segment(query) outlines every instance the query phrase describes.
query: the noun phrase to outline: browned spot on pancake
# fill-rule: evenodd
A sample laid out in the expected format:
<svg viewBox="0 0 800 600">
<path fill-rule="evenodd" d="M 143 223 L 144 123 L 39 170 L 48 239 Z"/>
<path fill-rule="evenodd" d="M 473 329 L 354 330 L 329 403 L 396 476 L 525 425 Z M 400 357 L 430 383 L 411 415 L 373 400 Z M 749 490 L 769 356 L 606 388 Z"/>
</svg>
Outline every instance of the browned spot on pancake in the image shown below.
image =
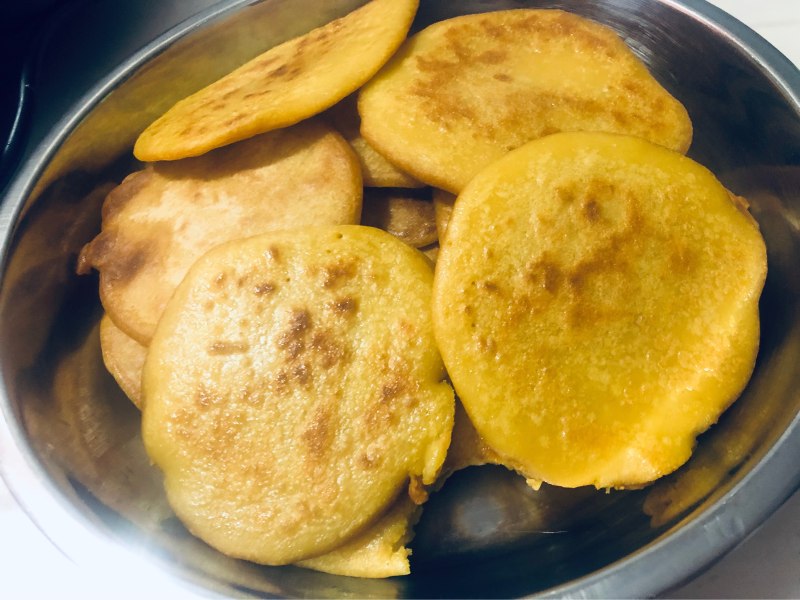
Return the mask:
<svg viewBox="0 0 800 600">
<path fill-rule="evenodd" d="M 531 52 L 548 46 L 574 48 L 576 53 L 583 51 L 591 55 L 623 55 L 625 45 L 611 32 L 566 13 L 540 11 L 526 18 L 490 19 L 459 23 L 444 32 L 434 57 L 416 56 L 415 62 L 419 75 L 410 88 L 410 93 L 417 97 L 427 119 L 442 127 L 468 126 L 476 139 L 496 140 L 509 150 L 535 137 L 561 130 L 564 118 L 557 115 L 573 115 L 588 126 L 607 113 L 612 120 L 617 113 L 618 130 L 629 126 L 630 116 L 624 107 L 609 107 L 607 102 L 556 90 L 543 90 L 532 87 L 495 88 L 491 111 L 486 111 L 477 97 L 473 98 L 463 93 L 464 78 L 473 71 L 482 72 L 482 65 L 500 65 L 499 72 L 490 76 L 499 81 L 510 81 L 512 77 L 502 71 L 502 65 L 509 61 L 509 47 L 519 46 L 521 39 Z M 493 40 L 490 49 L 471 49 L 464 41 L 475 36 Z M 529 123 L 530 127 L 520 128 L 519 123 Z"/>
<path fill-rule="evenodd" d="M 544 256 L 532 262 L 525 266 L 524 275 L 527 281 L 531 283 L 534 287 L 543 289 L 549 293 L 553 294 L 557 291 L 562 279 L 562 272 L 559 264 Z"/>
<path fill-rule="evenodd" d="M 262 406 L 264 402 L 264 398 L 262 394 L 247 387 L 244 387 L 239 390 L 236 395 L 237 401 L 250 406 L 258 407 Z"/>
<path fill-rule="evenodd" d="M 254 65 L 260 68 L 266 68 L 274 64 L 279 58 L 278 56 L 272 55 L 267 54 L 257 59 Z"/>
<path fill-rule="evenodd" d="M 354 314 L 358 309 L 358 302 L 355 298 L 349 297 L 341 298 L 329 303 L 330 308 L 337 314 L 349 316 Z"/>
<path fill-rule="evenodd" d="M 253 293 L 258 296 L 267 295 L 272 293 L 276 289 L 276 285 L 272 282 L 263 282 L 257 284 L 253 286 Z"/>
<path fill-rule="evenodd" d="M 508 52 L 505 50 L 491 49 L 493 50 L 486 50 L 476 57 L 476 61 L 490 64 L 498 64 L 508 59 Z"/>
<path fill-rule="evenodd" d="M 236 341 L 218 340 L 210 344 L 207 350 L 208 354 L 214 356 L 225 356 L 245 353 L 249 350 L 249 346 L 246 342 Z"/>
<path fill-rule="evenodd" d="M 686 245 L 678 241 L 676 241 L 671 244 L 669 252 L 669 264 L 672 271 L 684 275 L 690 273 L 694 268 L 698 259 L 689 249 Z"/>
<path fill-rule="evenodd" d="M 287 73 L 290 67 L 286 64 L 283 64 L 278 67 L 267 73 L 266 77 L 280 77 Z"/>
<path fill-rule="evenodd" d="M 230 117 L 224 122 L 223 127 L 232 127 L 247 117 L 243 114 L 237 114 Z"/>
<path fill-rule="evenodd" d="M 306 309 L 294 309 L 289 317 L 288 328 L 283 339 L 299 339 L 307 330 L 311 328 L 311 317 L 310 312 Z"/>
<path fill-rule="evenodd" d="M 400 330 L 404 336 L 408 339 L 413 339 L 417 334 L 417 329 L 414 324 L 402 318 L 399 322 L 399 326 Z"/>
<path fill-rule="evenodd" d="M 305 349 L 305 345 L 302 339 L 294 339 L 285 335 L 278 339 L 278 347 L 285 351 L 290 360 L 298 357 Z"/>
<path fill-rule="evenodd" d="M 489 336 L 479 336 L 478 340 L 478 348 L 481 352 L 489 354 L 495 354 L 497 350 L 497 344 L 493 337 Z"/>
<path fill-rule="evenodd" d="M 600 218 L 601 213 L 600 208 L 596 200 L 589 198 L 585 203 L 583 209 L 583 213 L 586 219 L 590 223 L 596 223 Z"/>
<path fill-rule="evenodd" d="M 196 390 L 194 399 L 196 407 L 203 409 L 207 409 L 214 405 L 218 405 L 222 402 L 222 398 L 207 387 L 205 384 L 201 383 Z"/>
<path fill-rule="evenodd" d="M 394 376 L 388 381 L 383 384 L 381 388 L 381 398 L 382 402 L 388 402 L 395 399 L 407 390 L 408 384 L 406 379 L 398 376 Z"/>
<path fill-rule="evenodd" d="M 276 346 L 285 351 L 289 359 L 297 358 L 305 349 L 304 337 L 306 333 L 311 326 L 311 316 L 307 309 L 295 309 L 290 316 L 288 326 L 278 337 Z"/>
<path fill-rule="evenodd" d="M 272 382 L 272 386 L 275 391 L 280 394 L 284 393 L 288 390 L 289 376 L 285 370 L 279 370 L 276 374 Z"/>
<path fill-rule="evenodd" d="M 603 30 L 597 26 L 580 19 L 576 16 L 562 11 L 552 11 L 545 14 L 533 15 L 516 23 L 514 29 L 517 34 L 535 35 L 540 39 L 546 41 L 560 41 L 567 40 L 577 47 L 605 54 L 614 51 L 615 41 L 615 36 L 611 31 Z"/>
<path fill-rule="evenodd" d="M 342 261 L 328 265 L 323 268 L 322 283 L 324 288 L 336 288 L 355 276 L 357 270 L 356 263 L 352 260 Z"/>
<path fill-rule="evenodd" d="M 280 250 L 278 246 L 273 245 L 268 248 L 265 253 L 265 257 L 271 262 L 279 263 L 281 259 L 281 254 Z"/>
<path fill-rule="evenodd" d="M 556 191 L 556 195 L 562 204 L 568 205 L 574 203 L 576 197 L 575 190 L 570 187 L 564 188 L 558 188 Z"/>
<path fill-rule="evenodd" d="M 312 375 L 310 366 L 305 362 L 301 362 L 293 367 L 291 371 L 292 379 L 301 386 L 306 386 L 311 380 Z"/>
<path fill-rule="evenodd" d="M 624 310 L 617 304 L 615 298 L 597 297 L 592 285 L 595 280 L 612 278 L 617 274 L 630 272 L 632 260 L 636 259 L 636 248 L 639 236 L 646 235 L 641 231 L 643 220 L 636 206 L 628 203 L 625 221 L 617 225 L 617 229 L 609 234 L 605 243 L 599 244 L 594 251 L 572 266 L 566 274 L 566 280 L 569 286 L 570 300 L 568 307 L 568 317 L 572 326 L 595 324 L 600 321 L 614 319 L 617 315 L 624 314 Z"/>
<path fill-rule="evenodd" d="M 393 411 L 385 404 L 374 404 L 365 409 L 364 418 L 368 429 L 373 429 L 381 427 L 391 426 L 394 419 Z"/>
<path fill-rule="evenodd" d="M 628 78 L 621 82 L 621 87 L 633 97 L 643 97 L 647 89 L 644 84 L 641 80 L 632 78 Z"/>
<path fill-rule="evenodd" d="M 319 332 L 314 335 L 311 342 L 311 347 L 316 356 L 318 357 L 323 368 L 328 369 L 341 362 L 347 357 L 347 350 L 345 346 L 337 341 L 335 337 L 328 331 L 324 332 Z"/>
<path fill-rule="evenodd" d="M 359 455 L 358 460 L 358 464 L 362 469 L 367 470 L 372 470 L 378 467 L 380 463 L 379 457 L 369 450 Z"/>
<path fill-rule="evenodd" d="M 194 438 L 196 434 L 196 429 L 194 425 L 198 412 L 196 407 L 186 406 L 175 410 L 171 417 L 171 429 L 177 437 L 185 441 Z"/>
<path fill-rule="evenodd" d="M 492 280 L 486 280 L 477 282 L 477 288 L 490 293 L 496 294 L 500 293 L 500 287 L 498 283 Z"/>
<path fill-rule="evenodd" d="M 215 286 L 219 288 L 220 287 L 224 286 L 227 276 L 228 275 L 224 272 L 219 272 L 214 278 L 213 282 Z"/>
<path fill-rule="evenodd" d="M 322 460 L 323 456 L 329 449 L 333 440 L 332 415 L 330 408 L 323 406 L 318 406 L 310 422 L 307 426 L 302 434 L 302 439 L 305 444 L 308 451 L 308 458 L 313 462 Z"/>
</svg>

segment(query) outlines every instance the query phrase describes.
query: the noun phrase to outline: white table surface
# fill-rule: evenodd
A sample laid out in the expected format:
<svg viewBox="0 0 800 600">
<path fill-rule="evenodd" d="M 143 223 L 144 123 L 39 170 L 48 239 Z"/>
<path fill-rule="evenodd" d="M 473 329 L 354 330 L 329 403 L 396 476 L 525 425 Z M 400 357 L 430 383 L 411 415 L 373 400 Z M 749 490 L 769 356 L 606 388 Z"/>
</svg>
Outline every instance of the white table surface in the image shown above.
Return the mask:
<svg viewBox="0 0 800 600">
<path fill-rule="evenodd" d="M 800 491 L 738 547 L 693 581 L 671 592 L 669 596 L 684 598 L 800 598 Z M 96 582 L 96 574 L 84 572 L 56 549 L 18 507 L 0 479 L 0 598 L 18 599 L 37 598 L 109 598 L 109 588 Z M 712 2 L 748 25 L 768 40 L 796 64 L 800 66 L 800 0 L 713 0 Z M 113 598 L 139 598 L 136 588 L 122 589 L 115 587 Z"/>
</svg>

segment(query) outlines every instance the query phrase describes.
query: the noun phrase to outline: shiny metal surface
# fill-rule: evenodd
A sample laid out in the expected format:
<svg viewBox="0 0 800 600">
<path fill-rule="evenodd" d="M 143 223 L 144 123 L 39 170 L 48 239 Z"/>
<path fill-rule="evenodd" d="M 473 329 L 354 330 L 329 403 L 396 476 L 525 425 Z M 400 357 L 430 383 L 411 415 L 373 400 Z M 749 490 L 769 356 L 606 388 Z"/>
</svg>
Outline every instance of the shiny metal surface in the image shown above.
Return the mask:
<svg viewBox="0 0 800 600">
<path fill-rule="evenodd" d="M 96 279 L 73 275 L 75 255 L 99 227 L 99 206 L 106 191 L 132 168 L 130 149 L 137 132 L 176 100 L 267 47 L 354 8 L 360 1 L 239 0 L 222 2 L 138 53 L 100 83 L 50 135 L 20 170 L 7 193 L 0 216 L 4 236 L 2 286 L 0 290 L 0 364 L 3 376 L 0 433 L 4 477 L 21 503 L 53 541 L 80 562 L 163 589 L 206 595 L 481 597 L 529 595 L 615 597 L 653 595 L 681 582 L 737 543 L 800 484 L 800 372 L 800 283 L 798 279 L 800 191 L 800 72 L 747 28 L 704 2 L 612 0 L 598 4 L 581 1 L 423 0 L 417 26 L 460 13 L 524 6 L 559 7 L 581 13 L 613 26 L 648 64 L 662 83 L 688 107 L 696 129 L 691 155 L 714 171 L 729 188 L 749 199 L 767 241 L 770 271 L 762 300 L 762 340 L 756 372 L 743 396 L 712 430 L 702 436 L 692 461 L 673 475 L 644 490 L 611 492 L 544 488 L 534 493 L 517 477 L 499 468 L 478 468 L 458 473 L 430 502 L 416 532 L 411 577 L 380 581 L 341 578 L 292 567 L 262 567 L 223 557 L 189 535 L 168 511 L 158 477 L 145 458 L 138 434 L 138 417 L 100 365 L 96 325 L 99 314 Z"/>
</svg>

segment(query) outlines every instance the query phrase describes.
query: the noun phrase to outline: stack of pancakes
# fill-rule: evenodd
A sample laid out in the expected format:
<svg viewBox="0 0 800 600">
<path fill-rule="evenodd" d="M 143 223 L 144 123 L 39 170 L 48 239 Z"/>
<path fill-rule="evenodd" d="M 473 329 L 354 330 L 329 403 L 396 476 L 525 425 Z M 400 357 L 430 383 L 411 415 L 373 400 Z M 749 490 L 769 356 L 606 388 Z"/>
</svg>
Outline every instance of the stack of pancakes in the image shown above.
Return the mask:
<svg viewBox="0 0 800 600">
<path fill-rule="evenodd" d="M 78 271 L 99 270 L 103 316 L 100 333 L 104 363 L 142 414 L 142 435 L 150 459 L 161 469 L 171 508 L 194 534 L 228 555 L 270 565 L 292 564 L 349 576 L 380 577 L 409 573 L 407 542 L 424 501 L 455 470 L 484 463 L 505 464 L 536 486 L 620 488 L 644 486 L 686 462 L 697 435 L 713 423 L 747 384 L 758 347 L 758 300 L 767 269 L 764 243 L 744 200 L 731 195 L 708 170 L 685 156 L 693 135 L 690 117 L 610 28 L 563 11 L 524 9 L 469 15 L 439 22 L 406 39 L 417 8 L 417 0 L 374 0 L 337 20 L 274 48 L 173 107 L 140 135 L 133 152 L 145 165 L 112 191 L 104 202 L 101 231 L 80 253 Z"/>
</svg>

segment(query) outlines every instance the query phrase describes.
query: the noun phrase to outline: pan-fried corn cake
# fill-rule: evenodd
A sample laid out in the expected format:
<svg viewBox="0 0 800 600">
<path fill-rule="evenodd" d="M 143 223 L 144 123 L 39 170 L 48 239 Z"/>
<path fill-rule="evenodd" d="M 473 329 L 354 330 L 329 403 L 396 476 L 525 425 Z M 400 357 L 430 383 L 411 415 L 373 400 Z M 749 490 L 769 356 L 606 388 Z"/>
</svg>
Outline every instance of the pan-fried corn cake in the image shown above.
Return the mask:
<svg viewBox="0 0 800 600">
<path fill-rule="evenodd" d="M 137 408 L 141 408 L 141 375 L 148 348 L 128 336 L 115 325 L 108 315 L 104 314 L 101 319 L 99 329 L 101 351 L 104 364 L 126 396 L 130 399 Z"/>
<path fill-rule="evenodd" d="M 682 152 L 689 147 L 693 128 L 685 108 L 654 79 L 645 66 L 610 28 L 570 13 L 549 9 L 519 9 L 463 16 L 436 23 L 410 38 L 387 64 L 360 92 L 358 109 L 362 120 L 361 134 L 380 153 L 399 168 L 430 185 L 458 193 L 479 170 L 512 149 L 540 136 L 561 131 L 602 131 L 640 136 Z"/>
<path fill-rule="evenodd" d="M 341 575 L 370 578 L 380 578 L 410 574 L 409 556 L 411 552 L 407 545 L 413 535 L 413 527 L 421 513 L 421 507 L 404 493 L 382 518 L 353 539 L 323 555 L 302 561 L 298 565 L 311 569 Z M 147 348 L 127 336 L 116 327 L 107 315 L 102 316 L 99 326 L 99 333 L 103 362 L 122 390 L 137 408 L 141 408 L 141 379 Z M 445 470 L 452 453 L 448 452 Z M 454 437 L 458 428 L 454 426 Z M 465 441 L 458 446 L 465 447 Z"/>
<path fill-rule="evenodd" d="M 644 484 L 676 469 L 690 456 L 696 436 L 711 425 L 744 388 L 752 371 L 759 340 L 758 302 L 766 272 L 765 245 L 755 221 L 707 169 L 678 153 L 634 137 L 595 133 L 560 133 L 528 143 L 482 171 L 457 198 L 437 264 L 433 298 L 435 334 L 452 383 L 481 438 L 496 452 L 509 458 L 527 478 L 563 486 L 629 487 Z"/>
<path fill-rule="evenodd" d="M 433 336 L 430 309 L 432 269 L 423 255 L 384 231 L 362 225 L 284 230 L 223 244 L 207 253 L 194 264 L 169 301 L 150 346 L 143 373 L 143 437 L 150 457 L 164 472 L 167 495 L 176 512 L 192 532 L 226 554 L 268 564 L 293 563 L 323 554 L 349 541 L 372 525 L 402 493 L 421 502 L 420 490 L 435 481 L 446 455 L 453 424 L 454 401 Z"/>
<path fill-rule="evenodd" d="M 292 125 L 323 111 L 359 88 L 380 69 L 405 39 L 418 7 L 418 0 L 372 0 L 351 13 L 269 50 L 222 78 L 178 103 L 143 132 L 134 145 L 134 156 L 143 161 L 172 160 L 201 155 L 210 150 L 266 132 Z"/>
<path fill-rule="evenodd" d="M 325 117 L 343 136 L 350 143 L 359 159 L 362 170 L 363 183 L 365 187 L 377 187 L 422 188 L 424 184 L 398 169 L 377 152 L 360 134 L 360 119 L 356 108 L 357 94 L 352 94 L 335 105 L 325 113 Z"/>
<path fill-rule="evenodd" d="M 100 297 L 106 311 L 117 327 L 141 344 L 148 344 L 166 302 L 192 263 L 207 250 L 225 241 L 275 230 L 307 225 L 357 224 L 360 218 L 362 189 L 358 162 L 349 146 L 339 134 L 320 121 L 310 120 L 292 127 L 262 135 L 193 159 L 149 165 L 142 171 L 132 174 L 110 194 L 104 204 L 101 233 L 84 248 L 79 259 L 78 272 L 85 272 L 94 267 L 100 273 Z"/>
</svg>

